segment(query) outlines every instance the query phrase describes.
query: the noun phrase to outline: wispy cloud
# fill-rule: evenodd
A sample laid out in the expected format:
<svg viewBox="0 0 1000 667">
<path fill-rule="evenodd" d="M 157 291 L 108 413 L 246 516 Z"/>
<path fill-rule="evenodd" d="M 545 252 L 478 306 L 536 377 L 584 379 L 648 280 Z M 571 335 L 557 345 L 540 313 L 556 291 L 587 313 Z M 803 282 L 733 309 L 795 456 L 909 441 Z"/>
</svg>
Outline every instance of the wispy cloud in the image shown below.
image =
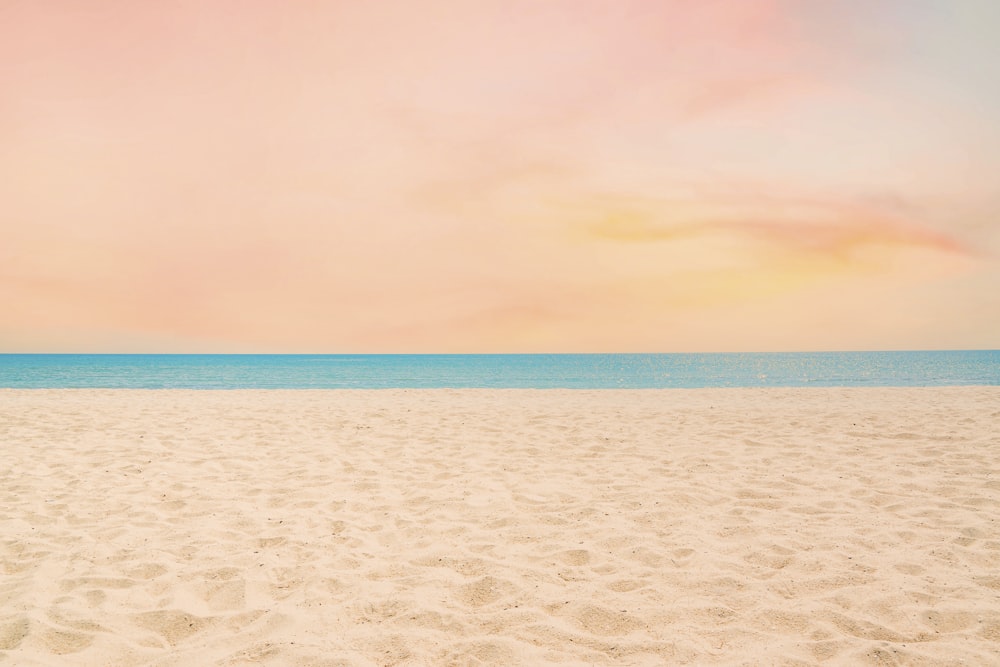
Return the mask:
<svg viewBox="0 0 1000 667">
<path fill-rule="evenodd" d="M 886 249 L 915 247 L 962 255 L 971 255 L 973 251 L 955 237 L 901 217 L 856 204 L 788 199 L 720 199 L 704 201 L 640 200 L 630 203 L 618 202 L 603 210 L 597 206 L 596 220 L 580 223 L 581 228 L 594 239 L 635 243 L 663 242 L 723 235 L 739 240 L 760 242 L 772 248 L 811 257 L 824 257 L 846 262 L 868 247 L 877 246 Z"/>
</svg>

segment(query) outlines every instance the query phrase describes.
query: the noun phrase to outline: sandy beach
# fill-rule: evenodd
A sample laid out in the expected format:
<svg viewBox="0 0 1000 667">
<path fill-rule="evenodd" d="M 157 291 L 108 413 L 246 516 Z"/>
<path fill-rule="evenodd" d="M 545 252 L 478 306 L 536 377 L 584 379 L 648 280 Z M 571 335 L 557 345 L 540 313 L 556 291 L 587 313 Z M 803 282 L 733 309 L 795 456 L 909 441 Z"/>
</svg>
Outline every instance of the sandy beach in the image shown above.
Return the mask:
<svg viewBox="0 0 1000 667">
<path fill-rule="evenodd" d="M 1000 388 L 953 388 L 588 391 L 477 390 L 261 391 L 0 390 L 0 665 L 673 665 L 1000 665 Z"/>
</svg>

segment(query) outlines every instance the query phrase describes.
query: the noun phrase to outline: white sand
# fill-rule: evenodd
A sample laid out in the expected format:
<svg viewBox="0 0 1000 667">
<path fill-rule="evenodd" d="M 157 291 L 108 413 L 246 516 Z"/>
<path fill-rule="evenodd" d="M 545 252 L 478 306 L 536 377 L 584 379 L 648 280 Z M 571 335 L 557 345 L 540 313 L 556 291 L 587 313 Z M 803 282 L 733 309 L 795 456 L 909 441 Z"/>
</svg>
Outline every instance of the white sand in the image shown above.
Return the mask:
<svg viewBox="0 0 1000 667">
<path fill-rule="evenodd" d="M 180 665 L 783 664 L 1000 664 L 1000 388 L 598 391 L 0 391 L 0 665 Z"/>
</svg>

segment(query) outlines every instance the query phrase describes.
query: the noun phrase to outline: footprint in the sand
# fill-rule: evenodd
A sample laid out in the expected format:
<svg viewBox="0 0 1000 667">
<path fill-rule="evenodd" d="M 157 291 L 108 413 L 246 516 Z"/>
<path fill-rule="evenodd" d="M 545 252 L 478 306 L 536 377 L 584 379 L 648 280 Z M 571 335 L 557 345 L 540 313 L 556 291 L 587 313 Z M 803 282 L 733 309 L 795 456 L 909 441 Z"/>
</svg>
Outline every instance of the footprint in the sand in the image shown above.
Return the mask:
<svg viewBox="0 0 1000 667">
<path fill-rule="evenodd" d="M 967 612 L 929 610 L 920 615 L 920 619 L 924 624 L 932 629 L 937 633 L 944 633 L 957 632 L 969 628 L 978 623 L 978 615 Z"/>
<path fill-rule="evenodd" d="M 95 607 L 99 606 L 105 602 L 107 598 L 107 594 L 103 590 L 97 589 L 91 589 L 83 592 L 82 595 L 90 607 Z"/>
<path fill-rule="evenodd" d="M 464 576 L 477 576 L 485 573 L 488 566 L 485 560 L 477 558 L 465 558 L 439 557 L 430 556 L 412 561 L 410 564 L 421 567 L 441 567 L 448 568 Z"/>
<path fill-rule="evenodd" d="M 60 588 L 63 592 L 70 592 L 82 586 L 87 586 L 99 589 L 127 589 L 135 586 L 137 582 L 131 578 L 109 577 L 82 577 L 64 579 L 59 582 Z"/>
<path fill-rule="evenodd" d="M 588 564 L 591 560 L 591 556 L 589 551 L 581 549 L 563 551 L 560 555 L 560 559 L 567 565 L 579 566 Z"/>
<path fill-rule="evenodd" d="M 813 642 L 809 645 L 810 651 L 814 658 L 819 662 L 829 661 L 840 653 L 848 646 L 848 642 L 828 640 L 825 639 Z"/>
<path fill-rule="evenodd" d="M 619 636 L 628 634 L 643 627 L 640 621 L 625 610 L 616 610 L 594 604 L 584 603 L 569 603 L 561 605 L 553 605 L 550 609 L 555 615 L 567 616 L 577 625 L 590 634 L 601 636 Z"/>
<path fill-rule="evenodd" d="M 231 655 L 219 664 L 234 667 L 238 666 L 242 667 L 248 664 L 269 664 L 269 661 L 278 660 L 282 653 L 282 649 L 270 642 L 259 642 L 241 650 Z"/>
<path fill-rule="evenodd" d="M 893 566 L 898 571 L 904 574 L 915 576 L 922 574 L 925 570 L 925 568 L 917 564 L 907 563 L 899 563 Z"/>
<path fill-rule="evenodd" d="M 40 648 L 45 652 L 56 655 L 66 655 L 84 650 L 94 642 L 96 632 L 106 631 L 100 626 L 93 623 L 66 618 L 57 613 L 48 613 L 49 618 L 53 621 L 53 625 L 30 619 L 24 615 L 6 619 L 0 622 L 0 651 L 7 651 L 20 648 L 26 641 L 34 644 L 36 648 Z M 0 662 L 5 657 L 0 653 Z"/>
<path fill-rule="evenodd" d="M 647 585 L 638 580 L 624 579 L 614 581 L 608 584 L 607 588 L 615 592 L 626 593 L 639 589 Z"/>
<path fill-rule="evenodd" d="M 172 648 L 184 643 L 210 628 L 219 627 L 228 634 L 236 634 L 254 622 L 267 612 L 261 611 L 252 611 L 230 616 L 200 616 L 177 609 L 160 609 L 131 615 L 131 620 L 137 626 L 156 634 Z"/>
<path fill-rule="evenodd" d="M 49 652 L 58 655 L 64 655 L 81 651 L 90 646 L 94 640 L 94 634 L 59 629 L 51 627 L 46 627 L 39 632 L 39 638 Z"/>
<path fill-rule="evenodd" d="M 792 552 L 794 551 L 775 545 L 764 551 L 755 551 L 743 557 L 743 560 L 753 566 L 770 570 L 779 570 L 784 568 L 793 562 Z"/>
<path fill-rule="evenodd" d="M 373 623 L 378 624 L 407 613 L 412 609 L 411 605 L 402 600 L 393 598 L 383 599 L 384 600 L 367 601 L 355 607 L 354 614 L 358 623 Z"/>
<path fill-rule="evenodd" d="M 1000 622 L 992 622 L 983 624 L 978 634 L 981 637 L 995 643 L 1000 643 Z"/>
<path fill-rule="evenodd" d="M 518 663 L 517 654 L 509 642 L 503 640 L 489 639 L 462 642 L 449 649 L 445 654 L 441 663 L 450 667 L 455 667 L 469 665 L 510 665 Z"/>
<path fill-rule="evenodd" d="M 477 580 L 459 587 L 456 596 L 461 603 L 468 607 L 478 608 L 491 604 L 500 600 L 512 598 L 519 593 L 519 589 L 511 582 L 490 576 L 484 576 Z"/>
<path fill-rule="evenodd" d="M 97 632 L 107 632 L 107 629 L 99 624 L 86 618 L 76 617 L 57 608 L 48 611 L 47 616 L 50 621 L 63 629 L 88 633 L 89 634 Z"/>
<path fill-rule="evenodd" d="M 148 630 L 161 636 L 170 647 L 175 647 L 191 637 L 213 625 L 215 619 L 210 617 L 201 617 L 175 609 L 167 609 L 140 613 L 132 616 L 133 623 L 141 628 Z"/>
<path fill-rule="evenodd" d="M 24 639 L 29 635 L 31 627 L 29 619 L 25 615 L 0 621 L 0 651 L 7 650 L 12 650 L 18 648 Z"/>
<path fill-rule="evenodd" d="M 257 539 L 257 545 L 259 548 L 266 549 L 277 548 L 287 543 L 287 538 L 280 536 L 275 537 L 262 537 Z"/>
<path fill-rule="evenodd" d="M 166 573 L 169 569 L 160 563 L 150 562 L 137 564 L 127 569 L 124 574 L 132 579 L 143 580 L 147 580 L 156 578 Z"/>
<path fill-rule="evenodd" d="M 683 614 L 687 619 L 695 621 L 699 625 L 703 626 L 716 627 L 730 624 L 736 621 L 739 617 L 738 613 L 730 607 L 717 605 L 691 607 L 683 610 Z"/>
<path fill-rule="evenodd" d="M 658 552 L 641 546 L 632 550 L 628 557 L 631 560 L 650 567 L 657 568 L 661 566 L 666 559 L 663 555 Z"/>
<path fill-rule="evenodd" d="M 768 632 L 777 632 L 799 636 L 804 636 L 812 623 L 812 618 L 809 614 L 792 612 L 780 609 L 767 609 L 755 611 L 753 621 L 754 625 Z"/>
<path fill-rule="evenodd" d="M 824 618 L 846 635 L 869 640 L 903 643 L 926 641 L 934 637 L 931 633 L 919 633 L 913 637 L 903 634 L 883 625 L 862 619 L 854 618 L 834 612 L 828 612 Z"/>
<path fill-rule="evenodd" d="M 411 662 L 413 655 L 409 647 L 409 643 L 405 637 L 401 635 L 384 636 L 373 642 L 370 647 L 371 651 L 379 656 L 377 664 L 381 667 L 392 667 L 396 665 L 401 665 L 412 664 Z"/>
<path fill-rule="evenodd" d="M 211 611 L 226 611 L 244 609 L 246 602 L 246 583 L 237 568 L 222 568 L 197 573 L 193 579 L 192 586 L 199 597 L 204 600 Z"/>
<path fill-rule="evenodd" d="M 972 579 L 980 586 L 987 588 L 1000 591 L 1000 576 L 977 576 Z"/>
<path fill-rule="evenodd" d="M 923 664 L 923 661 L 919 661 L 913 653 L 906 649 L 889 644 L 885 644 L 856 652 L 850 659 L 850 664 L 863 665 L 872 665 L 878 667 L 889 665 L 902 665 Z"/>
</svg>

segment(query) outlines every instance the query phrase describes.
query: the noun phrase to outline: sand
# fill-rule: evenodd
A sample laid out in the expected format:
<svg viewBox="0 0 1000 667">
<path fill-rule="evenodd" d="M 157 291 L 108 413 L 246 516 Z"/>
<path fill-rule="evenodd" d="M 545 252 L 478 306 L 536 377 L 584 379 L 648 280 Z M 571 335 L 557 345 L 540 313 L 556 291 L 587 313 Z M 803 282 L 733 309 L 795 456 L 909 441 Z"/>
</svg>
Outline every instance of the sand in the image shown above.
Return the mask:
<svg viewBox="0 0 1000 667">
<path fill-rule="evenodd" d="M 0 665 L 623 665 L 1000 664 L 1000 388 L 593 391 L 176 391 L 0 390 Z"/>
</svg>

